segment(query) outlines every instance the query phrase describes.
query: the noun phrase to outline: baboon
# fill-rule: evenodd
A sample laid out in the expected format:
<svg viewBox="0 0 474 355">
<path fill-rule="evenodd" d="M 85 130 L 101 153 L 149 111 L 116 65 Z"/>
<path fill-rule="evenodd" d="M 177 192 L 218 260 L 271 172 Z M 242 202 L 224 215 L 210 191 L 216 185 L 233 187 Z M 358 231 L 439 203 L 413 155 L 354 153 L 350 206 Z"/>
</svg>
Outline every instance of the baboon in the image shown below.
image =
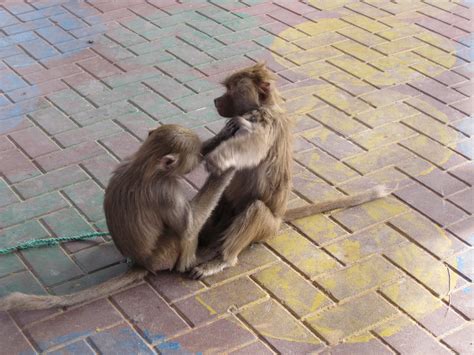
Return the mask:
<svg viewBox="0 0 474 355">
<path fill-rule="evenodd" d="M 202 160 L 201 149 L 211 144 L 215 145 L 219 144 L 219 139 L 226 139 L 238 129 L 231 121 L 217 136 L 202 146 L 200 139 L 192 130 L 176 125 L 164 125 L 152 131 L 137 152 L 129 159 L 123 162 L 114 172 L 105 191 L 104 208 L 107 224 L 114 243 L 123 255 L 131 258 L 136 265 L 126 273 L 99 285 L 76 293 L 63 296 L 41 296 L 13 293 L 0 300 L 0 310 L 17 309 L 29 310 L 71 305 L 109 294 L 136 281 L 144 278 L 147 274 L 176 267 L 180 271 L 184 271 L 194 264 L 198 233 L 216 205 L 220 196 L 234 174 L 232 167 L 219 175 L 211 174 L 197 195 L 189 202 L 185 197 L 182 181 L 183 176 L 195 168 Z"/>
<path fill-rule="evenodd" d="M 384 188 L 377 188 L 361 194 L 299 208 L 287 212 L 287 200 L 291 189 L 292 137 L 290 119 L 281 106 L 281 98 L 275 86 L 276 76 L 266 68 L 265 64 L 260 63 L 236 72 L 224 80 L 223 84 L 226 88 L 226 92 L 214 100 L 215 106 L 220 115 L 234 120 L 239 117 L 250 122 L 241 132 L 215 146 L 210 151 L 204 151 L 207 169 L 212 173 L 219 174 L 231 167 L 235 168 L 236 172 L 232 180 L 225 190 L 214 212 L 200 232 L 199 240 L 203 243 L 215 242 L 216 237 L 220 244 L 220 253 L 216 258 L 193 268 L 190 276 L 197 279 L 217 273 L 225 268 L 236 264 L 238 256 L 243 249 L 253 242 L 263 241 L 277 232 L 283 219 L 287 221 L 334 209 L 357 205 L 385 195 Z"/>
</svg>

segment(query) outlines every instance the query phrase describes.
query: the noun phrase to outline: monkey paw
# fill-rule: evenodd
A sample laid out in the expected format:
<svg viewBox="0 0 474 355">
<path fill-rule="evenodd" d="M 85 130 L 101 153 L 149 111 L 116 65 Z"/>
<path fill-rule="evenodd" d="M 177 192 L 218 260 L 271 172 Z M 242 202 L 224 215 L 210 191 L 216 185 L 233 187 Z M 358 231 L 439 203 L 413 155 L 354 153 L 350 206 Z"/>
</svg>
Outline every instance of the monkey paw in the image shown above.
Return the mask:
<svg viewBox="0 0 474 355">
<path fill-rule="evenodd" d="M 202 264 L 193 268 L 191 272 L 190 271 L 190 276 L 192 279 L 199 280 L 204 278 L 218 273 L 231 265 L 224 261 L 220 260 L 212 260 Z"/>
</svg>

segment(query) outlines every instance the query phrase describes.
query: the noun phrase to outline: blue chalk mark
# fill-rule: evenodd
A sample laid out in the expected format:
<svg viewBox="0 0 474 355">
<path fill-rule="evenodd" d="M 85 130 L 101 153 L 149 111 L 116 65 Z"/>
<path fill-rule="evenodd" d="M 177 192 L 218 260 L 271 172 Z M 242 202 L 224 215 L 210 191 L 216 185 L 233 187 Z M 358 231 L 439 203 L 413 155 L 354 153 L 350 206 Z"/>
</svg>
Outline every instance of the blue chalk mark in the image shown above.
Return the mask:
<svg viewBox="0 0 474 355">
<path fill-rule="evenodd" d="M 159 344 L 158 347 L 159 350 L 177 350 L 181 349 L 181 345 L 177 342 L 166 342 Z"/>
<path fill-rule="evenodd" d="M 39 347 L 43 350 L 45 350 L 55 345 L 59 345 L 63 343 L 71 341 L 81 337 L 85 337 L 91 333 L 90 331 L 86 331 L 82 332 L 74 332 L 56 337 L 48 340 L 38 342 Z"/>
</svg>

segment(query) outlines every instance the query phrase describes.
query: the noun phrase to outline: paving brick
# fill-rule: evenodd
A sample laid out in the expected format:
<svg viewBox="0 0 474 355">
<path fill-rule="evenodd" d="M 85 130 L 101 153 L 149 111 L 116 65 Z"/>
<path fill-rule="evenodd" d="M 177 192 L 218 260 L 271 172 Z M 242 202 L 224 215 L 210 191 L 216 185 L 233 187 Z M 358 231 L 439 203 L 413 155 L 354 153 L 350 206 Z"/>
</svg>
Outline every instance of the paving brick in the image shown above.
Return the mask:
<svg viewBox="0 0 474 355">
<path fill-rule="evenodd" d="M 47 215 L 42 217 L 42 220 L 50 231 L 57 237 L 77 235 L 92 232 L 92 228 L 76 210 L 72 208 L 67 208 Z M 63 244 L 63 248 L 69 252 L 74 252 L 91 246 L 91 244 L 103 241 L 102 237 L 97 239 L 89 240 L 87 243 L 83 242 L 72 242 Z"/>
<path fill-rule="evenodd" d="M 0 180 L 0 207 L 3 207 L 8 205 L 19 201 L 18 197 L 16 196 L 6 183 L 2 180 Z"/>
<path fill-rule="evenodd" d="M 27 87 L 28 84 L 19 76 L 10 70 L 5 69 L 0 71 L 1 76 L 0 83 L 0 89 L 5 92 L 11 91 L 17 89 Z"/>
<path fill-rule="evenodd" d="M 124 114 L 129 114 L 137 112 L 137 108 L 129 103 L 121 101 L 92 110 L 81 112 L 72 116 L 72 118 L 80 124 L 84 126 L 89 125 L 102 120 L 108 119 L 112 119 Z"/>
<path fill-rule="evenodd" d="M 32 276 L 31 272 L 27 271 L 22 272 L 14 273 L 0 279 L 0 297 L 3 297 L 13 292 L 21 292 L 31 294 L 45 294 L 46 292 L 37 280 L 37 279 Z"/>
<path fill-rule="evenodd" d="M 73 257 L 75 262 L 86 272 L 89 273 L 124 260 L 124 257 L 120 253 L 112 242 L 108 242 L 99 245 L 95 247 L 88 248 L 84 250 L 76 252 Z"/>
<path fill-rule="evenodd" d="M 141 110 L 151 116 L 157 120 L 162 120 L 167 118 L 181 113 L 182 111 L 169 103 L 159 95 L 152 93 L 147 93 L 132 98 L 131 102 L 135 105 Z"/>
<path fill-rule="evenodd" d="M 451 352 L 434 338 L 411 321 L 405 317 L 399 317 L 375 329 L 375 331 L 378 335 L 383 336 L 383 339 L 392 347 L 397 351 L 401 353 L 412 352 L 428 352 L 431 354 L 450 354 Z M 400 330 L 394 334 L 385 335 L 387 328 L 399 328 Z"/>
<path fill-rule="evenodd" d="M 121 160 L 129 157 L 138 150 L 141 143 L 127 132 L 123 132 L 116 135 L 109 137 L 101 139 L 101 142 L 116 156 Z"/>
<path fill-rule="evenodd" d="M 222 284 L 191 297 L 175 303 L 178 310 L 195 325 L 201 324 L 224 314 L 232 307 L 238 309 L 243 306 L 263 298 L 267 295 L 250 279 L 243 277 L 227 283 Z M 245 290 L 244 293 L 238 291 Z"/>
<path fill-rule="evenodd" d="M 10 228 L 2 229 L 0 234 L 1 240 L 0 244 L 3 248 L 7 247 L 11 247 L 19 243 L 24 242 L 31 239 L 36 239 L 47 238 L 50 236 L 47 232 L 36 220 L 31 220 L 24 223 L 19 224 Z"/>
<path fill-rule="evenodd" d="M 450 348 L 461 354 L 466 353 L 466 354 L 471 352 L 473 347 L 472 338 L 472 334 L 474 330 L 472 324 L 470 324 L 465 327 L 453 333 L 442 339 Z"/>
<path fill-rule="evenodd" d="M 454 205 L 441 198 L 421 185 L 415 184 L 406 187 L 399 191 L 395 192 L 395 195 L 439 224 L 445 226 L 460 220 L 467 216 L 466 213 Z"/>
<path fill-rule="evenodd" d="M 222 272 L 212 276 L 206 277 L 205 282 L 207 284 L 212 285 L 231 278 L 268 265 L 274 263 L 277 259 L 268 249 L 261 244 L 255 244 L 257 245 L 252 245 L 239 255 L 239 260 L 237 265 L 231 268 L 227 268 Z"/>
<path fill-rule="evenodd" d="M 440 195 L 444 197 L 465 189 L 467 185 L 446 172 L 442 171 L 435 167 L 433 167 L 426 172 L 426 173 L 418 175 L 414 174 L 414 178 L 426 186 Z"/>
<path fill-rule="evenodd" d="M 462 191 L 458 192 L 450 196 L 449 195 L 449 200 L 466 211 L 471 214 L 474 212 L 474 201 L 473 203 L 474 191 L 470 188 L 467 189 Z"/>
<path fill-rule="evenodd" d="M 59 79 L 81 72 L 80 68 L 73 64 L 64 65 L 50 68 L 51 69 L 45 69 L 38 71 L 33 72 L 24 76 L 27 81 L 33 84 L 38 84 L 43 82 L 50 81 L 55 79 Z"/>
<path fill-rule="evenodd" d="M 351 231 L 356 231 L 391 218 L 400 214 L 406 212 L 407 208 L 400 202 L 390 197 L 373 201 L 372 201 L 362 205 L 343 210 L 333 213 L 332 217 Z"/>
<path fill-rule="evenodd" d="M 250 332 L 239 322 L 232 318 L 227 318 L 225 319 L 221 319 L 215 322 L 197 329 L 193 331 L 172 339 L 172 343 L 179 344 L 178 348 L 183 351 L 196 352 L 202 351 L 204 349 L 211 349 L 217 353 L 227 351 L 254 340 L 256 337 Z M 170 344 L 165 343 L 160 345 L 156 348 L 160 351 L 162 346 L 165 350 Z M 212 333 L 212 336 L 207 336 Z"/>
<path fill-rule="evenodd" d="M 84 340 L 79 340 L 79 341 L 72 343 L 60 348 L 50 352 L 50 354 L 59 355 L 67 353 L 78 353 L 86 355 L 92 355 L 95 353 L 94 352 L 88 343 Z"/>
<path fill-rule="evenodd" d="M 262 287 L 270 291 L 272 295 L 277 298 L 287 307 L 299 317 L 302 317 L 332 303 L 322 292 L 308 282 L 296 272 L 283 263 L 279 263 L 254 274 L 252 276 Z"/>
<path fill-rule="evenodd" d="M 366 260 L 359 263 L 356 263 L 349 267 L 321 277 L 316 281 L 328 292 L 335 297 L 340 300 L 347 298 L 380 286 L 394 280 L 398 279 L 403 275 L 396 268 L 381 257 L 377 256 L 373 256 Z M 355 283 L 353 280 L 357 280 Z"/>
<path fill-rule="evenodd" d="M 474 270 L 473 249 L 469 249 L 454 256 L 451 257 L 446 261 L 458 271 L 465 276 L 471 280 L 474 280 Z"/>
<path fill-rule="evenodd" d="M 309 277 L 314 277 L 331 270 L 337 269 L 339 266 L 335 259 L 334 259 L 303 237 L 303 236 L 292 230 L 287 230 L 274 237 L 268 241 L 268 245 L 287 260 L 293 264 L 299 270 Z"/>
<path fill-rule="evenodd" d="M 62 250 L 61 248 L 55 247 L 51 248 L 44 248 L 40 250 L 26 250 L 21 252 L 28 264 L 44 285 L 49 286 L 74 278 L 82 274 L 81 270 L 77 266 Z"/>
<path fill-rule="evenodd" d="M 60 148 L 46 136 L 41 130 L 36 127 L 31 127 L 26 129 L 14 132 L 10 136 L 29 156 L 33 158 L 56 151 Z"/>
<path fill-rule="evenodd" d="M 470 245 L 474 245 L 474 217 L 469 217 L 469 218 L 451 225 L 450 225 L 448 229 L 458 237 Z"/>
<path fill-rule="evenodd" d="M 20 258 L 15 254 L 11 254 L 9 255 L 4 255 L 2 264 L 0 264 L 0 277 L 3 277 L 12 273 L 24 270 L 26 266 L 22 263 Z"/>
<path fill-rule="evenodd" d="M 391 306 L 376 294 L 371 293 L 352 300 L 346 303 L 309 317 L 306 320 L 310 327 L 320 334 L 331 344 L 337 343 L 338 341 L 351 335 L 356 332 L 363 330 L 380 321 L 397 313 L 396 309 Z"/>
<path fill-rule="evenodd" d="M 337 258 L 345 263 L 353 263 L 367 256 L 380 253 L 395 247 L 407 241 L 401 235 L 394 230 L 382 224 L 383 225 L 378 225 L 357 233 L 355 233 L 349 237 L 333 243 L 326 246 L 326 249 Z"/>
<path fill-rule="evenodd" d="M 71 130 L 62 133 L 55 136 L 55 138 L 62 146 L 67 147 L 84 142 L 97 140 L 104 137 L 118 133 L 122 131 L 118 126 L 111 121 L 107 120 L 108 121 L 103 121 L 81 128 Z"/>
<path fill-rule="evenodd" d="M 8 313 L 2 313 L 0 316 L 0 330 L 2 334 L 3 341 L 2 342 L 3 346 L 2 347 L 4 352 L 11 353 L 35 353 L 35 351 L 25 337 L 20 331 L 15 324 L 7 314 Z"/>
<path fill-rule="evenodd" d="M 154 354 L 141 339 L 131 327 L 125 324 L 121 324 L 114 327 L 91 336 L 90 338 L 95 347 L 100 351 L 106 353 L 111 353 L 122 352 L 142 354 Z"/>
<path fill-rule="evenodd" d="M 445 125 L 440 123 L 426 115 L 420 114 L 422 115 L 417 115 L 404 119 L 403 123 L 424 134 L 428 136 L 432 139 L 444 145 L 456 142 L 465 136 Z"/>
<path fill-rule="evenodd" d="M 314 130 L 307 132 L 305 132 L 301 135 L 313 143 L 324 151 L 328 153 L 333 157 L 340 159 L 344 159 L 357 154 L 364 152 L 361 148 L 355 145 L 349 141 L 343 138 L 329 130 L 323 127 L 321 127 Z"/>
<path fill-rule="evenodd" d="M 157 274 L 149 277 L 148 281 L 152 287 L 156 289 L 168 302 L 173 302 L 177 300 L 188 296 L 204 288 L 204 286 L 201 282 L 197 282 L 192 280 L 184 275 L 182 275 L 170 272 L 161 272 Z"/>
<path fill-rule="evenodd" d="M 242 317 L 250 326 L 261 334 L 278 352 L 285 353 L 291 352 L 302 353 L 319 350 L 324 347 L 321 341 L 299 323 L 292 319 L 291 315 L 275 302 L 271 300 L 250 307 L 241 312 Z"/>
<path fill-rule="evenodd" d="M 295 159 L 319 175 L 333 183 L 340 183 L 358 175 L 356 172 L 319 149 L 316 148 L 309 151 L 297 154 Z"/>
<path fill-rule="evenodd" d="M 36 161 L 44 170 L 49 171 L 61 168 L 70 165 L 79 163 L 83 160 L 97 156 L 105 153 L 104 149 L 95 142 L 86 142 L 79 144 L 63 150 L 55 152 L 36 158 Z"/>
<path fill-rule="evenodd" d="M 395 165 L 401 161 L 409 160 L 413 155 L 407 150 L 397 145 L 392 144 L 392 145 L 380 147 L 379 149 L 375 149 L 350 158 L 346 160 L 346 164 L 365 175 L 376 170 L 384 168 L 391 165 Z"/>
<path fill-rule="evenodd" d="M 81 165 L 89 174 L 93 176 L 94 179 L 104 190 L 107 185 L 113 171 L 118 167 L 118 161 L 110 155 L 103 154 L 93 158 L 82 161 Z"/>
<path fill-rule="evenodd" d="M 129 269 L 128 265 L 125 263 L 120 263 L 98 271 L 67 281 L 55 286 L 50 287 L 51 291 L 55 294 L 61 295 L 73 293 L 93 287 L 103 283 L 113 278 L 123 274 Z"/>
<path fill-rule="evenodd" d="M 183 85 L 169 77 L 162 75 L 145 80 L 144 82 L 155 91 L 159 93 L 168 100 L 173 101 L 184 97 L 188 97 L 194 93 Z"/>
<path fill-rule="evenodd" d="M 293 221 L 292 224 L 294 225 L 308 237 L 319 245 L 323 245 L 328 243 L 338 238 L 347 234 L 347 232 L 337 224 L 326 216 L 321 214 L 307 217 Z"/>
<path fill-rule="evenodd" d="M 424 248 L 431 253 L 442 259 L 455 253 L 465 249 L 465 245 L 456 238 L 453 235 L 437 226 L 426 218 L 413 211 L 411 211 L 406 214 L 391 219 L 389 223 L 397 229 L 406 235 Z"/>
<path fill-rule="evenodd" d="M 395 249 L 384 252 L 384 254 L 394 263 L 413 277 L 418 280 L 428 288 L 432 290 L 439 295 L 444 295 L 450 290 L 449 285 L 451 285 L 451 289 L 455 289 L 464 285 L 466 282 L 463 278 L 452 272 L 448 272 L 446 265 L 436 259 L 420 248 L 413 244 L 407 244 Z M 451 282 L 448 281 L 451 277 Z"/>
<path fill-rule="evenodd" d="M 15 149 L 16 150 L 8 150 L 0 153 L 0 160 L 1 172 L 9 182 L 13 183 L 18 182 L 36 176 L 40 174 L 40 172 L 19 150 Z"/>
<path fill-rule="evenodd" d="M 37 111 L 30 114 L 31 118 L 43 128 L 48 134 L 53 135 L 77 127 L 77 125 L 67 117 L 58 110 L 51 107 L 46 109 Z"/>
<path fill-rule="evenodd" d="M 122 72 L 115 66 L 102 58 L 97 57 L 81 61 L 79 64 L 82 68 L 96 77 L 102 79 Z"/>
<path fill-rule="evenodd" d="M 252 343 L 237 350 L 230 352 L 230 354 L 237 355 L 255 354 L 264 355 L 273 354 L 273 352 L 266 346 L 265 346 L 263 342 L 259 341 Z"/>
<path fill-rule="evenodd" d="M 32 86 L 25 88 L 15 90 L 8 93 L 9 97 L 15 102 L 19 102 L 31 99 L 40 96 L 45 95 L 66 89 L 67 87 L 64 83 L 58 80 L 52 81 Z"/>
<path fill-rule="evenodd" d="M 112 297 L 113 300 L 139 330 L 141 334 L 147 341 L 151 343 L 163 340 L 179 332 L 189 328 L 186 324 L 149 286 L 144 284 L 118 294 Z"/>
<path fill-rule="evenodd" d="M 358 119 L 366 124 L 370 125 L 372 127 L 376 127 L 388 123 L 399 121 L 406 117 L 414 115 L 418 113 L 414 108 L 403 103 L 399 103 L 376 109 L 363 113 L 357 115 Z"/>
<path fill-rule="evenodd" d="M 103 190 L 94 182 L 89 180 L 64 188 L 64 192 L 72 202 L 90 221 L 97 221 L 103 218 Z"/>
<path fill-rule="evenodd" d="M 0 217 L 0 227 L 2 228 L 22 222 L 32 218 L 37 217 L 62 208 L 68 206 L 65 200 L 57 193 L 52 193 L 31 199 L 24 202 L 13 204 L 0 209 L 1 214 Z"/>
<path fill-rule="evenodd" d="M 99 300 L 87 305 L 69 311 L 44 321 L 34 324 L 28 329 L 28 333 L 41 350 L 45 350 L 53 346 L 61 344 L 65 339 L 72 340 L 86 336 L 94 333 L 96 329 L 104 328 L 121 320 L 120 316 L 106 300 Z"/>
<path fill-rule="evenodd" d="M 363 333 L 349 337 L 342 343 L 331 347 L 325 351 L 320 354 L 328 355 L 330 354 L 339 355 L 361 353 L 392 354 L 394 353 L 380 341 L 369 332 L 363 332 Z"/>
</svg>

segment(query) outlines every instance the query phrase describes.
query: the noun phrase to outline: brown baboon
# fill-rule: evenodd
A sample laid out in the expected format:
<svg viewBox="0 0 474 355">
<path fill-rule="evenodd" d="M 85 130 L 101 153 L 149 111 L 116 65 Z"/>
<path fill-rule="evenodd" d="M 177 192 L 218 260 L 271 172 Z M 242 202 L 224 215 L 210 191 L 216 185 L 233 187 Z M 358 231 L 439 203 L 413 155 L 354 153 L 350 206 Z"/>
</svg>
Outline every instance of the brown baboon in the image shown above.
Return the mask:
<svg viewBox="0 0 474 355">
<path fill-rule="evenodd" d="M 274 84 L 275 76 L 262 63 L 236 72 L 225 79 L 223 83 L 228 91 L 214 101 L 220 116 L 244 119 L 251 123 L 232 137 L 207 151 L 206 164 L 210 173 L 220 173 L 233 166 L 237 170 L 232 180 L 225 190 L 214 212 L 201 231 L 199 240 L 205 242 L 220 240 L 220 255 L 210 261 L 195 267 L 191 273 L 193 278 L 200 278 L 214 274 L 236 263 L 238 256 L 243 249 L 253 242 L 263 241 L 277 232 L 282 220 L 290 220 L 337 208 L 353 206 L 385 195 L 384 189 L 379 188 L 357 195 L 287 211 L 287 201 L 291 186 L 292 143 L 291 124 L 288 116 L 282 108 L 280 96 Z"/>
<path fill-rule="evenodd" d="M 111 235 L 117 247 L 123 255 L 131 258 L 137 266 L 124 274 L 99 285 L 76 293 L 62 296 L 41 296 L 13 293 L 0 300 L 0 310 L 18 309 L 29 310 L 71 305 L 109 294 L 135 281 L 142 279 L 150 272 L 175 268 L 182 272 L 194 264 L 198 233 L 216 205 L 221 194 L 231 179 L 234 173 L 232 168 L 228 169 L 219 176 L 211 174 L 202 188 L 190 203 L 185 197 L 182 182 L 183 176 L 196 167 L 201 160 L 201 142 L 197 135 L 189 129 L 176 125 L 164 125 L 152 131 L 141 147 L 130 159 L 125 161 L 115 170 L 105 191 L 104 208 L 107 224 Z M 235 133 L 236 128 L 231 121 L 217 137 L 207 142 L 204 147 L 219 144 L 219 139 L 224 139 Z"/>
</svg>

